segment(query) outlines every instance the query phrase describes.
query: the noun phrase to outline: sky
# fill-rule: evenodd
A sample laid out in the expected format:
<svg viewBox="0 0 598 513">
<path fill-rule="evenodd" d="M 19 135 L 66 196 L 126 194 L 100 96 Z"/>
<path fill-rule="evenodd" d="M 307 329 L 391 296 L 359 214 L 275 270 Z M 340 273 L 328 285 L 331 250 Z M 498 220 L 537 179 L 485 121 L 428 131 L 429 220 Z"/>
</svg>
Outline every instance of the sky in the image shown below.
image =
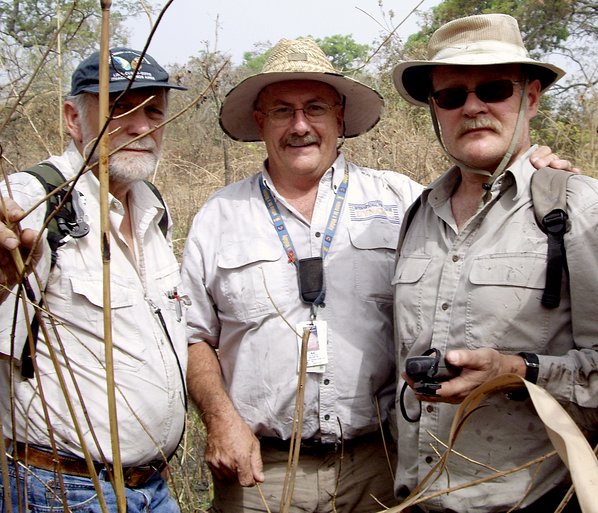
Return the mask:
<svg viewBox="0 0 598 513">
<path fill-rule="evenodd" d="M 174 0 L 163 17 L 148 51 L 162 65 L 184 64 L 189 57 L 203 50 L 218 51 L 229 56 L 234 64 L 241 64 L 244 52 L 254 50 L 254 43 L 267 42 L 274 44 L 281 38 L 293 38 L 309 35 L 319 38 L 340 34 L 351 35 L 358 44 L 370 44 L 382 34 L 386 35 L 396 26 L 405 20 L 395 34 L 404 40 L 419 29 L 420 18 L 415 14 L 410 14 L 412 10 L 427 11 L 441 0 L 300 0 L 288 3 L 283 0 Z M 130 32 L 130 45 L 141 50 L 151 29 L 149 18 L 143 15 L 125 23 Z M 153 6 L 163 6 L 166 1 L 147 0 Z M 395 14 L 390 27 L 388 13 L 391 9 Z"/>
</svg>

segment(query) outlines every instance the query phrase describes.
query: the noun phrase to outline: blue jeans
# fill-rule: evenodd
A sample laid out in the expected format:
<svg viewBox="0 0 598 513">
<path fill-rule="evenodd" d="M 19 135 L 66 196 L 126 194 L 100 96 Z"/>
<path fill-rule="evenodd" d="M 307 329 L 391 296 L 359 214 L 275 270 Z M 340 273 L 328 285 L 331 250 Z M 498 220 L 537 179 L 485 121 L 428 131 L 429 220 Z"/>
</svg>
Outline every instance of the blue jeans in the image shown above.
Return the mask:
<svg viewBox="0 0 598 513">
<path fill-rule="evenodd" d="M 14 466 L 9 462 L 10 487 L 13 513 L 43 513 L 67 511 L 86 513 L 102 513 L 97 491 L 94 487 L 92 480 L 88 478 L 62 474 L 62 481 L 57 473 L 33 467 L 18 466 L 18 480 L 16 479 Z M 170 494 L 166 481 L 157 473 L 140 488 L 125 488 L 127 513 L 181 513 L 177 503 Z M 99 474 L 99 482 L 106 504 L 108 512 L 117 512 L 117 502 L 112 485 L 102 470 Z M 0 513 L 5 513 L 6 509 L 4 495 L 5 477 L 0 473 Z M 61 480 L 64 486 L 64 495 L 61 489 Z M 19 485 L 20 494 L 17 494 L 17 481 Z M 62 504 L 66 500 L 66 509 Z"/>
</svg>

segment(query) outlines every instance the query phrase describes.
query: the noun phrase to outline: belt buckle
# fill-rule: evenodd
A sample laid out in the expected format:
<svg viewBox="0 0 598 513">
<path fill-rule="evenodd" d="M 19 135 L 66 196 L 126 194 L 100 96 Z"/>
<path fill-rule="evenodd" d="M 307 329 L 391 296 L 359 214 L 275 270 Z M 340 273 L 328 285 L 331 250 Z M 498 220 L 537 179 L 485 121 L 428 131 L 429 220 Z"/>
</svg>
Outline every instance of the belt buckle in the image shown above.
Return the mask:
<svg viewBox="0 0 598 513">
<path fill-rule="evenodd" d="M 137 488 L 143 486 L 149 479 L 154 473 L 158 472 L 158 469 L 152 465 L 146 465 L 142 466 L 123 468 L 123 475 L 124 481 L 126 486 L 132 488 Z"/>
</svg>

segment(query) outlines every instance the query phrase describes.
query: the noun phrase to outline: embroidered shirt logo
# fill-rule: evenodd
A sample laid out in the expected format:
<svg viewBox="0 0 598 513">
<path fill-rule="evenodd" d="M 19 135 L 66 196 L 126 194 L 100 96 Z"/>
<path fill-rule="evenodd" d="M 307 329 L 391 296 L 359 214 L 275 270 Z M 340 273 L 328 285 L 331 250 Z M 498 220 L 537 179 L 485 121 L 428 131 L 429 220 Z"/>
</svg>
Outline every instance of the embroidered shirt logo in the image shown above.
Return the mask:
<svg viewBox="0 0 598 513">
<path fill-rule="evenodd" d="M 385 219 L 394 224 L 401 224 L 401 219 L 398 205 L 394 204 L 385 205 L 379 200 L 374 200 L 363 204 L 349 203 L 349 210 L 351 221 L 365 221 L 378 218 L 379 219 Z"/>
</svg>

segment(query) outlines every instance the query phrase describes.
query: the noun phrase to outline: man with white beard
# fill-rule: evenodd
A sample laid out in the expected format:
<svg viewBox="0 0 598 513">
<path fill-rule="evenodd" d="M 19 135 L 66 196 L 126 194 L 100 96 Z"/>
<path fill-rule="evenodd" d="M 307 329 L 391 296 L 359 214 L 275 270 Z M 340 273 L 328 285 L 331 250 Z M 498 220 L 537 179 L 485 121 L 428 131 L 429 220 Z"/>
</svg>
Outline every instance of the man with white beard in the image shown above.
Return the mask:
<svg viewBox="0 0 598 513">
<path fill-rule="evenodd" d="M 23 171 L 8 176 L 12 200 L 8 196 L 7 183 L 1 183 L 3 206 L 0 211 L 0 389 L 5 391 L 0 400 L 0 413 L 8 464 L 8 475 L 0 475 L 5 494 L 0 496 L 0 510 L 4 511 L 11 501 L 13 511 L 37 509 L 75 510 L 85 503 L 85 509 L 116 511 L 112 430 L 108 405 L 109 391 L 103 317 L 103 236 L 100 224 L 100 189 L 95 142 L 99 133 L 99 52 L 84 60 L 73 73 L 71 92 L 64 102 L 64 119 L 73 141 L 62 155 L 49 157 L 40 167 L 57 169 L 67 181 L 84 169 L 90 152 L 89 169 L 77 179 L 69 200 L 74 218 L 62 216 L 56 227 L 42 234 L 26 279 L 21 280 L 8 250 L 22 246 L 31 250 L 47 216 L 46 189 L 38 177 Z M 109 203 L 110 293 L 115 397 L 121 462 L 128 512 L 174 513 L 180 511 L 161 474 L 178 445 L 184 429 L 186 405 L 185 377 L 187 361 L 185 330 L 185 306 L 180 285 L 179 266 L 172 251 L 170 233 L 171 222 L 159 194 L 145 181 L 156 167 L 161 149 L 169 89 L 185 89 L 170 82 L 167 72 L 152 58 L 125 47 L 110 50 L 109 92 L 112 116 L 107 128 L 109 135 Z M 33 304 L 39 304 L 45 315 L 36 319 Z M 26 295 L 28 316 L 24 315 L 22 296 Z M 8 229 L 19 220 L 22 231 Z M 52 235 L 61 240 L 52 245 Z"/>
</svg>

